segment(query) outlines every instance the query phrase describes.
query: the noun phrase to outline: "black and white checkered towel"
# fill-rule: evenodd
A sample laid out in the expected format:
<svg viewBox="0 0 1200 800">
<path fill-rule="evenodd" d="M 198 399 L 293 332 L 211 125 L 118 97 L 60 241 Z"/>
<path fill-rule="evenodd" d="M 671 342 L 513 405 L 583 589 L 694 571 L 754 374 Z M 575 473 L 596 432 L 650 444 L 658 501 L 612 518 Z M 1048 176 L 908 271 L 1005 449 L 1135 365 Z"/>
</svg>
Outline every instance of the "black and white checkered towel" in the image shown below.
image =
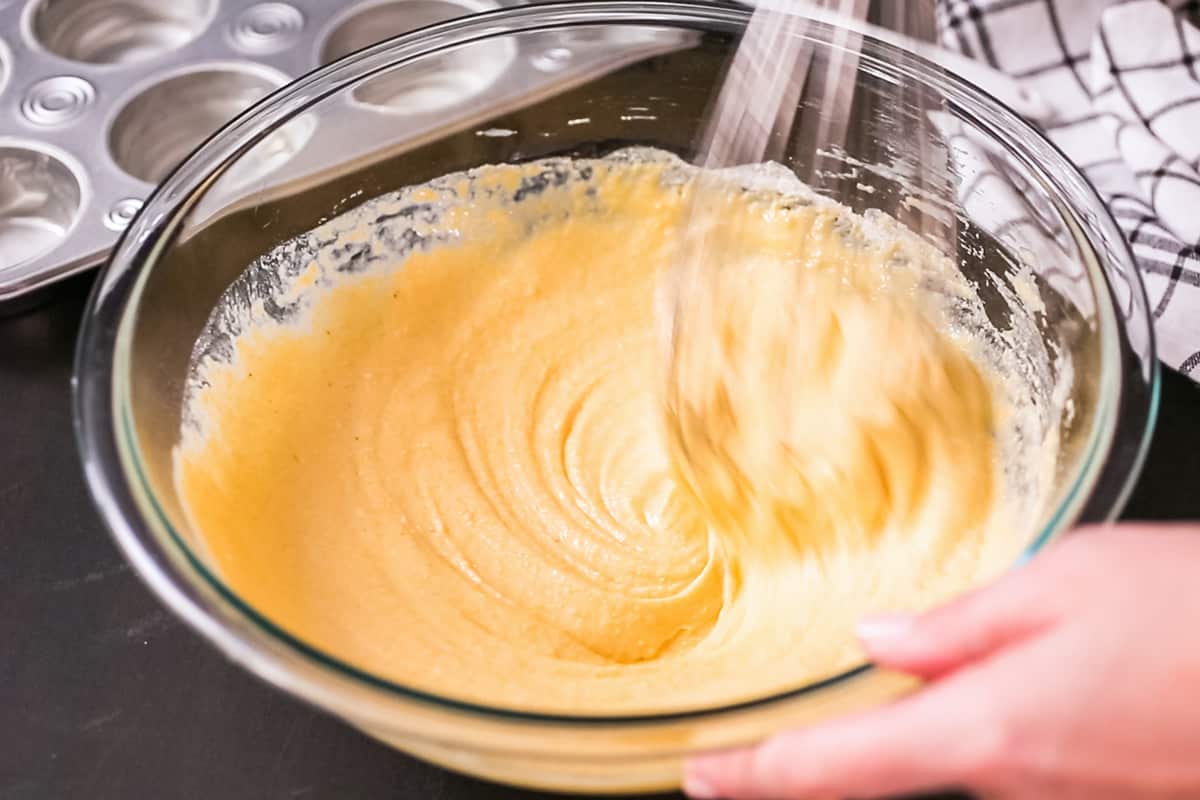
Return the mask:
<svg viewBox="0 0 1200 800">
<path fill-rule="evenodd" d="M 1200 381 L 1200 1 L 1128 0 L 944 0 L 939 5 L 943 44 L 980 60 L 1016 79 L 1046 112 L 1034 121 L 1084 172 L 1104 198 L 1132 246 L 1149 295 L 1162 362 Z"/>
</svg>

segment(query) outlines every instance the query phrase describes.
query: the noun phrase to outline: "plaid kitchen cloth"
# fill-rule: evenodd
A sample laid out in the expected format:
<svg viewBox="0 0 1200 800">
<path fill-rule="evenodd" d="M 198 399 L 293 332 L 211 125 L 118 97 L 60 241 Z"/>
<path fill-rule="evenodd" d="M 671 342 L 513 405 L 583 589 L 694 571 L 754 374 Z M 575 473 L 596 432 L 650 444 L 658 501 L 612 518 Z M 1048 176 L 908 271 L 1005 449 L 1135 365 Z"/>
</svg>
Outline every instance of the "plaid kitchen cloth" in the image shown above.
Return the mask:
<svg viewBox="0 0 1200 800">
<path fill-rule="evenodd" d="M 1015 79 L 1046 113 L 1033 121 L 1079 166 L 1105 200 L 1131 246 L 1147 290 L 1154 319 L 1160 358 L 1168 365 L 1200 382 L 1200 0 L 1186 2 L 1155 0 L 943 0 L 939 4 L 939 26 L 943 45 L 978 59 Z"/>
</svg>

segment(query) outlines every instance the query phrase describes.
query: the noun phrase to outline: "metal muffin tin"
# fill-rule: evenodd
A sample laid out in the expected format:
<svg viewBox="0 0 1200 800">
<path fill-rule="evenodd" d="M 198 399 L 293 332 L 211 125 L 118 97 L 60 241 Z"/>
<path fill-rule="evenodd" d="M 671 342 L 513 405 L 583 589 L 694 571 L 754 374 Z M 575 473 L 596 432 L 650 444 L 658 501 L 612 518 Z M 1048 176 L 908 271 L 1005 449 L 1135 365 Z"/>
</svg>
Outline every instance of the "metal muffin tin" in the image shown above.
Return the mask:
<svg viewBox="0 0 1200 800">
<path fill-rule="evenodd" d="M 155 186 L 203 140 L 231 118 L 298 75 L 384 38 L 448 19 L 535 0 L 296 0 L 257 2 L 239 0 L 0 0 L 0 305 L 99 264 Z M 272 182 L 301 178 L 343 161 L 348 148 L 369 152 L 382 140 L 394 144 L 399 136 L 417 139 L 455 120 L 485 119 L 518 102 L 579 83 L 594 75 L 685 44 L 675 37 L 630 28 L 615 40 L 589 28 L 480 44 L 441 56 L 434 67 L 388 81 L 386 73 L 355 88 L 354 103 L 371 113 L 356 115 L 356 125 L 323 132 L 314 120 L 299 116 L 263 143 L 249 180 L 271 175 Z"/>
</svg>

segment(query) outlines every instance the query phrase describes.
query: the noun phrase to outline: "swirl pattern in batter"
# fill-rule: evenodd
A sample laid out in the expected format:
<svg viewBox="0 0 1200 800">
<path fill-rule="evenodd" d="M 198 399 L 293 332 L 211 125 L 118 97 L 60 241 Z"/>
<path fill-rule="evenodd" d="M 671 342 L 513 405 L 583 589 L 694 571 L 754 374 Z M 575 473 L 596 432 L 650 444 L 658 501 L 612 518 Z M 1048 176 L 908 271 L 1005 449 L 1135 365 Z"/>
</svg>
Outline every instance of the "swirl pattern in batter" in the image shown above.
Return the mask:
<svg viewBox="0 0 1200 800">
<path fill-rule="evenodd" d="M 745 269 L 762 275 L 807 275 L 809 341 L 800 360 L 784 364 L 738 357 L 760 352 L 748 307 L 729 310 L 731 362 L 766 370 L 764 390 L 784 392 L 795 411 L 785 460 L 746 415 L 754 400 L 704 378 L 673 419 L 701 420 L 723 463 L 756 485 L 788 545 L 766 550 L 725 514 L 738 503 L 689 472 L 665 417 L 655 294 L 663 270 L 678 256 L 679 228 L 695 190 L 691 169 L 662 155 L 635 153 L 612 158 L 487 167 L 373 201 L 255 266 L 281 276 L 279 297 L 218 311 L 225 346 L 198 348 L 187 432 L 176 454 L 176 480 L 194 531 L 227 584 L 281 627 L 330 654 L 388 679 L 446 696 L 511 708 L 572 713 L 660 712 L 745 700 L 829 676 L 862 659 L 851 630 L 864 612 L 927 606 L 1006 567 L 1026 538 L 1011 523 L 999 462 L 1003 446 L 996 428 L 1003 392 L 958 325 L 929 297 L 969 297 L 951 266 L 893 222 L 867 221 L 771 175 L 722 194 L 724 246 L 757 256 Z M 347 247 L 360 255 L 347 272 Z"/>
</svg>

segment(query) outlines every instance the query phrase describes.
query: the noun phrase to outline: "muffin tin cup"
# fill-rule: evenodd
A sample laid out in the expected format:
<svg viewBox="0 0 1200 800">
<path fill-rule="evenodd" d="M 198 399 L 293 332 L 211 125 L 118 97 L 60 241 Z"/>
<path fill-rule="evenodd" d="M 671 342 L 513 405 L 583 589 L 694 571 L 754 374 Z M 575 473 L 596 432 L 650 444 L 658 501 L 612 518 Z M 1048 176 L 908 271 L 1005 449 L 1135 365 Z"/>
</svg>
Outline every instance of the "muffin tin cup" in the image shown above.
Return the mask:
<svg viewBox="0 0 1200 800">
<path fill-rule="evenodd" d="M 293 78 L 375 42 L 456 17 L 530 3 L 526 0 L 368 0 L 347 5 L 320 0 L 249 2 L 244 0 L 30 0 L 0 4 L 0 310 L 17 307 L 15 300 L 101 263 L 154 187 L 200 143 L 234 117 Z M 275 184 L 317 173 L 350 150 L 367 155 L 381 148 L 420 143 L 444 128 L 494 116 L 507 107 L 580 84 L 596 74 L 686 44 L 677 37 L 609 37 L 567 33 L 517 47 L 495 42 L 448 52 L 431 64 L 369 78 L 354 92 L 355 124 L 327 131 L 303 116 L 257 145 L 262 156 L 226 177 L 230 188 L 271 175 Z"/>
</svg>

